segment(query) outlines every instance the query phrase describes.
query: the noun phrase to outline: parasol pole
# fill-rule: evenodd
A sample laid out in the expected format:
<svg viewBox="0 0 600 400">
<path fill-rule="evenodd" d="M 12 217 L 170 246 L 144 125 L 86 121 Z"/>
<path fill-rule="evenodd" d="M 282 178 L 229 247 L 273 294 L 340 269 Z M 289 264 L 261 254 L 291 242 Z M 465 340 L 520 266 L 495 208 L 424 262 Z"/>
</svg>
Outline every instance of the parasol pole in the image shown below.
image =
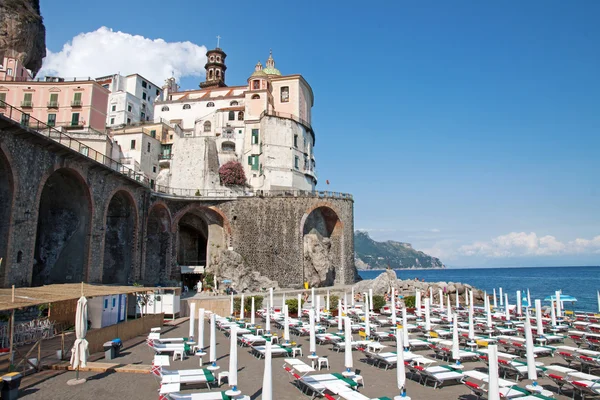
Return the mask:
<svg viewBox="0 0 600 400">
<path fill-rule="evenodd" d="M 14 335 L 15 313 L 14 305 L 15 299 L 15 285 L 12 285 L 12 299 L 13 307 L 11 311 L 10 328 L 10 356 L 9 371 L 12 370 L 12 367 L 14 363 L 14 353 L 13 355 L 14 347 Z"/>
</svg>

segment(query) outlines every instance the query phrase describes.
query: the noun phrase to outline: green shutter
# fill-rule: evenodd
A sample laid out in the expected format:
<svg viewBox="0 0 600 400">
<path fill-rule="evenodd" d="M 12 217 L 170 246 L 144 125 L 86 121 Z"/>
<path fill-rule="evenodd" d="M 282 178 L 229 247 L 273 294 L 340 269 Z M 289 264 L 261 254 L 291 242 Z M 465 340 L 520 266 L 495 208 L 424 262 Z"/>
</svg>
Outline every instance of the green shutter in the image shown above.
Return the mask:
<svg viewBox="0 0 600 400">
<path fill-rule="evenodd" d="M 25 93 L 24 96 L 24 101 L 27 102 L 31 102 L 32 100 L 32 93 Z"/>
<path fill-rule="evenodd" d="M 248 156 L 248 165 L 252 165 L 253 163 L 252 158 L 253 160 L 253 156 Z"/>
</svg>

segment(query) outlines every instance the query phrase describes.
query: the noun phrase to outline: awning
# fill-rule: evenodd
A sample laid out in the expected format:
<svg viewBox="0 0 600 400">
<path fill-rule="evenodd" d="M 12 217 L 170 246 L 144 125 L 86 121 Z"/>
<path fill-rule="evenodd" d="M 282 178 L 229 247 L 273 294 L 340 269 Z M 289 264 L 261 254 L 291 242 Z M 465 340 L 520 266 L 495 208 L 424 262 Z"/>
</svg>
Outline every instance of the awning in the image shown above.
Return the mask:
<svg viewBox="0 0 600 400">
<path fill-rule="evenodd" d="M 180 266 L 181 270 L 181 274 L 200 274 L 204 273 L 205 266 Z"/>
</svg>

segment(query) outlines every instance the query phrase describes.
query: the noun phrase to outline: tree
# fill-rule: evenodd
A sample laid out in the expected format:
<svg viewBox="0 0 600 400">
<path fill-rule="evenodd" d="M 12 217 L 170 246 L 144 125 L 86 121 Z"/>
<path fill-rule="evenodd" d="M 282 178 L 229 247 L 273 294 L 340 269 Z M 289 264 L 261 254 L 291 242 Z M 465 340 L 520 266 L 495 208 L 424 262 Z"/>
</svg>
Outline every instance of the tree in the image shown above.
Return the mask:
<svg viewBox="0 0 600 400">
<path fill-rule="evenodd" d="M 219 170 L 220 184 L 226 186 L 242 186 L 246 185 L 246 179 L 243 167 L 239 162 L 235 161 L 229 161 L 220 167 Z"/>
</svg>

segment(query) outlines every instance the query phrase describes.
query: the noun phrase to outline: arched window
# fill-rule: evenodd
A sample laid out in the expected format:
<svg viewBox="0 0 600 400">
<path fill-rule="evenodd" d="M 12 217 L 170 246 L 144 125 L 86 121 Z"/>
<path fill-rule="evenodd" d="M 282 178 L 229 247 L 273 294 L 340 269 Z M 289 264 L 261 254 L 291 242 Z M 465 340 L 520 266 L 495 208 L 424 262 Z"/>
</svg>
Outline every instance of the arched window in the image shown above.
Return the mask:
<svg viewBox="0 0 600 400">
<path fill-rule="evenodd" d="M 238 119 L 239 121 L 243 121 L 244 119 L 244 113 L 245 112 L 242 111 L 238 112 Z"/>
<path fill-rule="evenodd" d="M 222 143 L 222 151 L 225 152 L 235 152 L 235 143 L 230 141 L 226 141 Z"/>
<path fill-rule="evenodd" d="M 229 111 L 228 116 L 228 120 L 231 121 L 235 120 L 235 112 L 233 111 Z"/>
<path fill-rule="evenodd" d="M 251 99 L 260 99 L 260 95 L 256 94 L 254 95 L 253 95 Z"/>
<path fill-rule="evenodd" d="M 189 104 L 184 104 L 183 107 L 184 110 L 189 109 L 191 109 L 191 105 Z"/>
<path fill-rule="evenodd" d="M 211 68 L 209 71 L 209 79 L 212 79 L 213 77 L 213 71 Z"/>
<path fill-rule="evenodd" d="M 235 101 L 232 101 L 230 102 L 230 106 L 238 106 L 239 104 L 238 102 L 234 100 Z"/>
<path fill-rule="evenodd" d="M 289 102 L 289 86 L 282 86 L 280 90 L 280 100 L 282 103 L 287 102 Z"/>
<path fill-rule="evenodd" d="M 167 106 L 163 106 L 161 109 L 161 111 L 169 111 L 169 107 Z"/>
<path fill-rule="evenodd" d="M 206 121 L 204 124 L 204 132 L 210 132 L 211 130 L 211 123 L 210 121 Z"/>
<path fill-rule="evenodd" d="M 218 68 L 216 71 L 216 75 L 217 79 L 219 76 L 220 78 L 221 72 Z"/>
<path fill-rule="evenodd" d="M 213 107 L 215 106 L 214 102 L 208 102 L 206 106 L 207 107 Z"/>
<path fill-rule="evenodd" d="M 252 83 L 252 89 L 255 90 L 260 89 L 260 81 L 258 80 L 254 80 Z"/>
</svg>

